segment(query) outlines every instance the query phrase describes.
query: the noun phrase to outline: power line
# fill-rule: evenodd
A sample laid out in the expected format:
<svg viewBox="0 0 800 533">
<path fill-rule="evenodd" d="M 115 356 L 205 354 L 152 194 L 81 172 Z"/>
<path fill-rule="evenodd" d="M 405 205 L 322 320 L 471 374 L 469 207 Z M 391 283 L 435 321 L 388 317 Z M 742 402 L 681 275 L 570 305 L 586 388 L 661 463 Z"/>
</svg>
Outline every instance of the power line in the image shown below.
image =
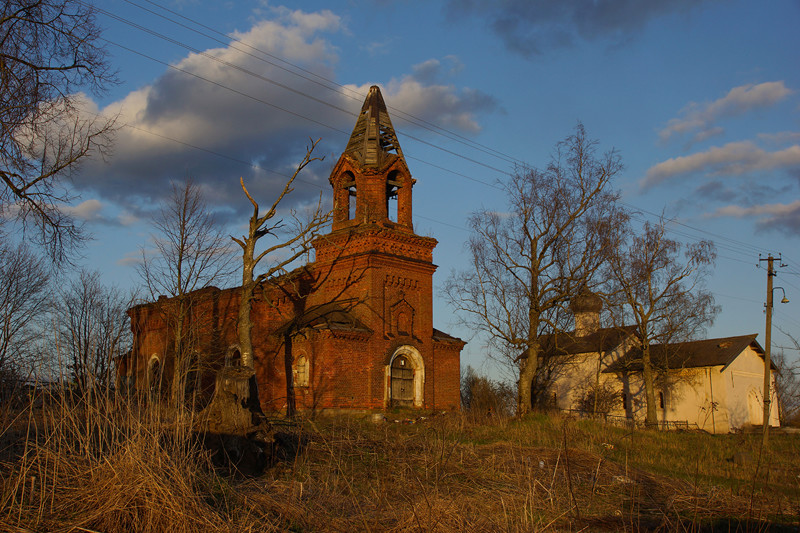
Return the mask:
<svg viewBox="0 0 800 533">
<path fill-rule="evenodd" d="M 222 60 L 179 41 L 149 29 L 139 24 L 104 10 L 100 10 L 105 14 L 137 29 L 185 48 L 193 52 L 266 82 L 274 84 L 286 90 L 346 113 L 350 111 L 325 101 L 229 62 Z M 358 98 L 351 93 L 357 93 L 339 84 L 265 51 L 255 48 L 216 30 L 161 6 L 149 0 L 144 0 L 149 3 L 195 24 L 250 48 L 302 71 L 339 88 L 338 90 L 318 81 L 271 62 L 267 63 L 350 98 Z M 186 70 L 178 68 L 165 62 L 121 44 L 106 40 L 111 44 L 141 56 L 245 97 L 262 103 L 346 135 L 345 131 L 256 97 L 247 94 Z M 718 242 L 718 246 L 725 247 L 735 253 L 743 253 L 744 249 L 757 251 L 759 248 L 748 243 L 704 230 L 681 222 L 673 221 L 673 223 L 694 231 L 714 237 Z M 524 162 L 478 143 L 471 141 L 443 128 L 397 109 L 391 108 L 400 113 L 431 126 L 416 125 L 438 133 L 445 132 L 459 137 L 473 148 L 481 147 L 494 153 L 488 154 L 508 161 Z M 511 173 L 479 161 L 452 150 L 447 149 L 404 132 L 406 137 L 434 148 L 505 175 L 511 175 Z M 198 31 L 128 0 L 124 0 L 130 4 L 203 36 L 230 47 L 230 42 L 225 42 Z M 487 182 L 417 158 L 409 157 L 413 159 L 480 184 L 501 190 L 502 188 Z M 622 204 L 653 216 L 660 215 L 622 201 Z M 693 239 L 697 237 L 670 228 L 673 233 Z M 236 47 L 231 48 L 263 61 L 267 61 Z M 720 256 L 726 259 L 746 263 L 747 261 L 724 256 Z M 352 94 L 344 94 L 347 90 Z"/>
<path fill-rule="evenodd" d="M 712 292 L 713 295 L 730 299 L 733 299 L 750 303 L 759 304 L 763 304 L 763 301 L 755 300 L 748 298 L 739 297 L 717 292 Z"/>
<path fill-rule="evenodd" d="M 133 49 L 121 44 L 104 38 L 99 38 L 108 43 L 168 67 L 177 71 L 196 78 L 244 97 L 295 116 L 345 135 L 347 135 L 346 131 L 340 129 L 320 121 L 290 110 L 257 97 L 251 95 L 187 70 L 158 59 L 139 51 Z"/>
<path fill-rule="evenodd" d="M 235 50 L 325 88 L 352 99 L 362 101 L 365 95 L 341 85 L 334 81 L 314 73 L 292 62 L 283 59 L 210 27 L 149 0 L 145 1 L 181 18 L 219 35 L 224 36 L 227 40 L 223 41 L 167 17 L 129 0 L 124 1 L 156 16 Z M 412 114 L 391 106 L 386 106 L 404 120 L 410 123 L 487 154 L 501 159 L 509 163 L 528 165 L 524 161 L 477 142 Z M 214 60 L 218 59 L 200 51 L 182 42 L 164 35 L 106 10 L 95 8 L 100 12 L 114 19 L 207 57 Z M 231 41 L 235 42 L 252 50 L 313 76 L 319 80 L 311 78 L 246 51 L 231 45 Z M 321 101 L 304 93 L 298 93 L 317 101 Z M 271 83 L 277 83 L 270 80 L 264 79 Z M 491 170 L 497 170 L 489 165 Z M 402 132 L 408 137 L 408 133 Z"/>
</svg>

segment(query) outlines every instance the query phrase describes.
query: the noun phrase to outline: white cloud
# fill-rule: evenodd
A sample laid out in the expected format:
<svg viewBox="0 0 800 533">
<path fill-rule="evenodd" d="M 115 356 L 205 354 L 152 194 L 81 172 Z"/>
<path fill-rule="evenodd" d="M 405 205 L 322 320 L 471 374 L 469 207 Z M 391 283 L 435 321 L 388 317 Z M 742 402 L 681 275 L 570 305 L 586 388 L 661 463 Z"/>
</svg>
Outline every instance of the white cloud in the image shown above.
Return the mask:
<svg viewBox="0 0 800 533">
<path fill-rule="evenodd" d="M 142 254 L 140 250 L 128 252 L 120 259 L 116 262 L 117 265 L 124 266 L 134 266 L 138 265 L 142 263 Z"/>
<path fill-rule="evenodd" d="M 794 145 L 782 150 L 771 152 L 766 151 L 749 141 L 741 141 L 727 144 L 721 147 L 713 147 L 708 150 L 690 155 L 668 159 L 650 168 L 640 183 L 641 189 L 647 189 L 673 178 L 687 174 L 701 172 L 713 175 L 738 175 L 755 171 L 772 170 L 800 165 L 800 145 Z"/>
<path fill-rule="evenodd" d="M 101 213 L 104 206 L 98 199 L 88 199 L 75 206 L 63 206 L 60 210 L 79 220 L 87 221 L 98 220 L 102 218 Z"/>
<path fill-rule="evenodd" d="M 267 196 L 286 179 L 305 152 L 309 138 L 322 139 L 318 155 L 337 155 L 344 147 L 371 81 L 339 88 L 303 72 L 301 77 L 287 71 L 296 69 L 258 51 L 262 50 L 333 81 L 338 57 L 329 35 L 346 32 L 340 18 L 328 10 L 314 13 L 270 8 L 274 18 L 256 22 L 251 29 L 235 34 L 240 43 L 188 55 L 168 70 L 150 85 L 132 92 L 103 110 L 106 115 L 120 115 L 119 123 L 128 125 L 119 131 L 113 157 L 108 163 L 89 161 L 74 181 L 78 189 L 88 189 L 127 208 L 130 215 L 140 216 L 168 192 L 167 182 L 190 177 L 213 192 L 209 200 L 216 206 L 228 206 L 231 213 L 248 205 L 238 184 L 242 175 L 253 195 Z M 448 85 L 424 84 L 407 75 L 382 85 L 384 97 L 392 110 L 402 110 L 446 127 L 472 132 L 479 130 L 477 114 L 494 108 L 494 99 L 480 92 Z M 296 202 L 328 190 L 327 173 L 331 159 L 307 167 L 293 197 Z M 410 128 L 398 122 L 399 111 L 390 111 L 398 129 Z M 455 58 L 445 57 L 445 62 L 456 68 Z"/>
<path fill-rule="evenodd" d="M 800 132 L 790 131 L 782 131 L 784 132 L 770 133 L 759 133 L 758 138 L 767 142 L 778 145 L 793 143 L 800 143 Z"/>
<path fill-rule="evenodd" d="M 446 128 L 476 133 L 481 129 L 476 116 L 477 111 L 494 109 L 497 105 L 494 99 L 482 92 L 470 89 L 457 90 L 453 85 L 425 85 L 410 76 L 397 80 L 393 80 L 385 85 L 384 98 L 390 107 L 418 117 L 424 117 L 426 121 L 435 123 Z M 404 113 L 396 113 L 398 118 Z M 391 119 L 396 122 L 395 116 Z M 397 123 L 394 126 L 399 129 Z"/>
<path fill-rule="evenodd" d="M 783 216 L 797 212 L 800 208 L 800 199 L 788 204 L 783 204 L 779 203 L 773 204 L 766 204 L 747 207 L 732 205 L 722 207 L 707 216 L 710 218 L 730 216 L 729 217 L 741 218 L 753 216 L 761 216 L 765 215 L 772 216 Z"/>
<path fill-rule="evenodd" d="M 429 59 L 412 67 L 414 79 L 422 83 L 434 83 L 444 78 L 451 77 L 462 71 L 464 66 L 457 56 L 453 55 L 444 56 L 443 61 L 435 58 Z"/>
<path fill-rule="evenodd" d="M 139 222 L 140 218 L 133 214 L 127 211 L 123 211 L 117 216 L 119 223 L 123 226 L 130 226 Z"/>
<path fill-rule="evenodd" d="M 775 230 L 796 236 L 800 229 L 800 199 L 788 204 L 779 203 L 755 205 L 746 207 L 737 205 L 730 205 L 722 207 L 707 215 L 707 218 L 732 217 L 737 218 L 757 218 L 756 228 L 764 230 Z"/>
<path fill-rule="evenodd" d="M 721 119 L 740 115 L 752 110 L 772 106 L 785 98 L 793 92 L 782 81 L 761 83 L 757 85 L 749 84 L 733 88 L 723 97 L 712 102 L 700 103 L 691 102 L 681 112 L 682 117 L 671 119 L 665 128 L 660 131 L 659 135 L 662 141 L 667 141 L 673 136 L 686 134 L 695 131 L 695 141 L 703 140 L 711 136 L 721 133 L 721 129 L 714 124 Z"/>
</svg>

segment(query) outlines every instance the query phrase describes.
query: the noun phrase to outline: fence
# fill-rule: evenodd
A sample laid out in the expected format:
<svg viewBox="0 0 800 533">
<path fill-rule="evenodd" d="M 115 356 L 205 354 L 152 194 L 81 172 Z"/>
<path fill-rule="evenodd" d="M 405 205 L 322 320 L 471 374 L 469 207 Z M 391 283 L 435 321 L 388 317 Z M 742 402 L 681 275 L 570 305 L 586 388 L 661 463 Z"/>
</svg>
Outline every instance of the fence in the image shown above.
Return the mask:
<svg viewBox="0 0 800 533">
<path fill-rule="evenodd" d="M 698 423 L 690 423 L 685 420 L 661 420 L 654 424 L 647 424 L 642 420 L 622 416 L 603 413 L 591 413 L 575 409 L 561 409 L 560 411 L 568 416 L 583 419 L 590 419 L 597 420 L 603 423 L 630 429 L 639 428 L 646 428 L 650 429 L 683 431 L 694 430 L 700 430 Z"/>
</svg>

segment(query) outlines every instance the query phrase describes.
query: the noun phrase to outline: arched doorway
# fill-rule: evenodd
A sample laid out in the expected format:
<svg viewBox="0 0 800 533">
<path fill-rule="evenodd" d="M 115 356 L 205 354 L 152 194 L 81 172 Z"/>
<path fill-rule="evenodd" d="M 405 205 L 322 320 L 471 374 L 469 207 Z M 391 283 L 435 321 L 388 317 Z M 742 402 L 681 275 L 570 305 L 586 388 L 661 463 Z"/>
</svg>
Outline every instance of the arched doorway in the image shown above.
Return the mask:
<svg viewBox="0 0 800 533">
<path fill-rule="evenodd" d="M 414 394 L 414 372 L 409 360 L 405 355 L 399 355 L 393 359 L 391 367 L 391 394 L 393 406 L 405 406 L 409 407 L 413 406 Z"/>
<path fill-rule="evenodd" d="M 387 394 L 388 406 L 413 407 L 423 407 L 424 375 L 424 364 L 422 356 L 417 349 L 409 345 L 405 345 L 396 349 L 390 360 L 387 370 Z"/>
</svg>

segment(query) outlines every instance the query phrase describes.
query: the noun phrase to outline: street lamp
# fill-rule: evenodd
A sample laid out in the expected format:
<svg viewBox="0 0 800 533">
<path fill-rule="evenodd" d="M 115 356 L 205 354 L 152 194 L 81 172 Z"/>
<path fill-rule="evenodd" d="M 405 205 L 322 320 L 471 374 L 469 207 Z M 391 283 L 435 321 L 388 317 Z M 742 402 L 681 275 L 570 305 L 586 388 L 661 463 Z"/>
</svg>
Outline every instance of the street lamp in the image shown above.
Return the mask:
<svg viewBox="0 0 800 533">
<path fill-rule="evenodd" d="M 784 288 L 779 286 L 780 287 L 774 287 L 773 291 L 774 290 L 780 289 L 783 293 L 783 297 L 780 303 L 785 304 L 790 302 L 786 296 Z"/>
</svg>

